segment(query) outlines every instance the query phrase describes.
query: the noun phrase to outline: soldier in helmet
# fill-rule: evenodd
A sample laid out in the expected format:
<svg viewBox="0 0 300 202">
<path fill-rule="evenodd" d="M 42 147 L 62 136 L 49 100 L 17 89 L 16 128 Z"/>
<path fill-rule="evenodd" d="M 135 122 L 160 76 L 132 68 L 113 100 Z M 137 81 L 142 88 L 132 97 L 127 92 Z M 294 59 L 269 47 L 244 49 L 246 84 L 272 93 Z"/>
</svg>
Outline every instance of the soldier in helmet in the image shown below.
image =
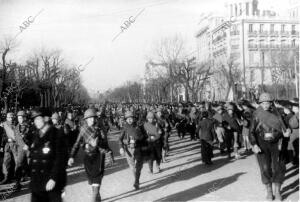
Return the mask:
<svg viewBox="0 0 300 202">
<path fill-rule="evenodd" d="M 31 143 L 32 139 L 32 130 L 29 125 L 26 121 L 26 115 L 25 111 L 19 111 L 17 114 L 17 118 L 18 122 L 17 126 L 15 128 L 15 134 L 17 146 L 17 148 L 16 171 L 16 183 L 15 187 L 17 190 L 21 188 L 20 184 L 21 178 L 24 173 L 26 168 L 28 167 L 27 162 L 27 157 L 29 157 L 29 154 L 28 147 Z"/>
<path fill-rule="evenodd" d="M 67 117 L 65 121 L 64 126 L 65 134 L 66 134 L 68 138 L 69 146 L 72 147 L 72 146 L 75 142 L 77 138 L 79 131 L 78 126 L 75 122 L 74 115 L 72 111 L 70 109 L 67 113 Z M 69 149 L 71 149 L 70 147 Z"/>
<path fill-rule="evenodd" d="M 7 182 L 8 181 L 9 173 L 12 161 L 16 161 L 17 157 L 17 147 L 15 133 L 15 126 L 13 123 L 14 115 L 12 112 L 8 112 L 6 116 L 6 121 L 0 124 L 1 127 L 3 127 L 5 133 L 3 138 L 4 138 L 5 145 L 4 148 L 4 154 L 3 161 L 2 170 L 4 177 L 0 183 L 1 184 L 3 184 Z"/>
<path fill-rule="evenodd" d="M 235 114 L 234 106 L 231 104 L 230 103 L 227 107 L 227 113 L 225 113 L 223 117 L 225 122 L 225 133 L 228 139 L 233 139 L 233 146 L 235 159 L 239 159 L 240 157 L 239 150 L 238 152 L 239 142 L 239 135 L 241 132 L 241 128 L 239 124 L 239 120 L 236 113 Z"/>
<path fill-rule="evenodd" d="M 285 165 L 279 154 L 280 143 L 283 137 L 289 137 L 291 130 L 286 128 L 286 127 L 276 108 L 272 104 L 273 99 L 271 95 L 267 93 L 262 93 L 259 98 L 260 106 L 254 111 L 252 121 L 250 127 L 250 132 L 249 139 L 253 149 L 253 151 L 256 155 L 260 169 L 262 183 L 266 185 L 267 193 L 267 200 L 273 200 L 273 192 L 275 196 L 275 200 L 282 200 L 280 192 L 281 184 L 283 183 L 285 174 Z M 274 183 L 274 193 L 272 187 L 272 183 Z"/>
<path fill-rule="evenodd" d="M 96 119 L 97 115 L 94 109 L 89 108 L 85 111 L 84 115 L 84 119 L 86 123 L 81 127 L 80 132 L 76 141 L 71 151 L 70 157 L 68 161 L 68 165 L 70 166 L 74 163 L 74 159 L 82 142 L 84 147 L 84 165 L 88 180 L 88 182 L 92 187 L 92 202 L 101 201 L 100 192 L 99 194 L 101 182 L 104 175 L 105 163 L 105 153 L 108 153 L 108 149 L 107 145 L 108 145 L 104 138 L 105 137 L 102 133 L 100 128 L 96 126 Z"/>
<path fill-rule="evenodd" d="M 155 160 L 156 162 L 156 166 L 158 174 L 160 171 L 160 165 L 162 158 L 162 141 L 161 137 L 162 137 L 163 130 L 156 121 L 153 112 L 148 112 L 147 117 L 147 122 L 144 123 L 144 128 L 146 132 L 147 136 L 147 140 L 149 145 L 150 151 L 150 156 L 149 165 L 150 173 L 153 173 L 153 164 Z"/>
<path fill-rule="evenodd" d="M 171 130 L 170 124 L 165 118 L 162 113 L 162 108 L 158 108 L 156 113 L 157 121 L 157 122 L 159 126 L 162 130 L 161 139 L 163 145 L 162 148 L 162 159 L 165 163 L 166 161 L 166 159 L 165 159 L 168 153 L 169 149 L 169 145 L 168 141 L 170 134 L 169 134 Z"/>
<path fill-rule="evenodd" d="M 143 130 L 140 126 L 136 124 L 136 120 L 134 120 L 133 112 L 128 110 L 125 114 L 125 116 L 126 122 L 124 126 L 119 139 L 120 147 L 120 153 L 125 155 L 130 168 L 133 170 L 134 178 L 135 178 L 134 183 L 134 185 L 133 185 L 136 190 L 139 189 L 139 180 L 141 172 L 143 166 L 144 152 L 143 148 L 147 148 L 147 141 L 146 143 L 147 136 L 146 136 L 144 131 Z"/>
</svg>

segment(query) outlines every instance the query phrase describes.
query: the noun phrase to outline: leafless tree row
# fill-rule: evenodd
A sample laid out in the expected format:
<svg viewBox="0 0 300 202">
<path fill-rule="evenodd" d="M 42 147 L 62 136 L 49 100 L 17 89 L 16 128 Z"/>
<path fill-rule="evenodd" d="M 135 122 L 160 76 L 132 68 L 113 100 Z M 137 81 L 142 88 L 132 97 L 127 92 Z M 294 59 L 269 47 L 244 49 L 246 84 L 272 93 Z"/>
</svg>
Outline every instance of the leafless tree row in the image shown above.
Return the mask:
<svg viewBox="0 0 300 202">
<path fill-rule="evenodd" d="M 0 70 L 1 74 L 0 81 L 0 87 L 1 103 L 6 109 L 12 105 L 16 107 L 24 105 L 31 105 L 38 102 L 39 107 L 59 107 L 63 105 L 75 103 L 80 104 L 87 102 L 89 98 L 87 91 L 82 85 L 80 78 L 80 71 L 78 68 L 72 67 L 65 63 L 63 58 L 61 52 L 56 50 L 52 51 L 48 51 L 42 50 L 33 54 L 31 57 L 27 58 L 25 64 L 20 64 L 13 60 L 8 60 L 8 55 L 13 54 L 12 51 L 15 47 L 14 40 L 4 39 L 0 45 L 1 63 Z M 24 94 L 26 94 L 26 100 L 22 99 Z"/>
</svg>

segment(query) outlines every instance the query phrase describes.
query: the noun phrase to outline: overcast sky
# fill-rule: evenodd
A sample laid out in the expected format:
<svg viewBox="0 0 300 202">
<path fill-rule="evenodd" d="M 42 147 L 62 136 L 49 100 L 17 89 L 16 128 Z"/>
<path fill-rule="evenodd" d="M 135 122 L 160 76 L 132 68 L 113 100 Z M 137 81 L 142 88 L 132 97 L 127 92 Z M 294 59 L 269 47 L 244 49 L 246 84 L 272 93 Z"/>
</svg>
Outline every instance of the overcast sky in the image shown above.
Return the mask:
<svg viewBox="0 0 300 202">
<path fill-rule="evenodd" d="M 128 80 L 143 78 L 146 56 L 151 55 L 154 43 L 164 37 L 171 37 L 177 34 L 181 35 L 186 42 L 187 52 L 193 52 L 196 48 L 195 32 L 202 13 L 206 13 L 223 10 L 226 0 L 120 0 L 74 0 L 70 1 L 54 0 L 0 0 L 0 40 L 7 35 L 15 36 L 20 30 L 19 26 L 30 16 L 38 15 L 32 24 L 17 36 L 19 46 L 8 56 L 14 61 L 21 63 L 36 50 L 42 48 L 62 50 L 64 56 L 69 63 L 86 65 L 90 61 L 82 75 L 83 82 L 90 92 L 103 91 L 117 86 Z M 283 0 L 261 0 L 259 5 L 271 6 L 282 9 L 286 3 L 282 5 Z M 113 41 L 114 37 L 121 32 L 121 25 L 132 16 L 139 14 L 134 23 Z"/>
</svg>

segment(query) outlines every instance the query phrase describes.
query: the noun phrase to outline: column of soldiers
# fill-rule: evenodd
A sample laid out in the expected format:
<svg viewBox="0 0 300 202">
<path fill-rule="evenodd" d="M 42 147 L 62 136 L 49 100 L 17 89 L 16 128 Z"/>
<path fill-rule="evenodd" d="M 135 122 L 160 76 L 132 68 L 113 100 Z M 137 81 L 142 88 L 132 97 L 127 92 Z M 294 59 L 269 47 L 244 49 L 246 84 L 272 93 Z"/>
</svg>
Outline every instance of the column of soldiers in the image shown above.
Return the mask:
<svg viewBox="0 0 300 202">
<path fill-rule="evenodd" d="M 245 100 L 238 102 L 189 103 L 169 104 L 122 104 L 108 103 L 96 110 L 92 108 L 87 109 L 83 115 L 80 110 L 66 110 L 64 114 L 61 109 L 52 114 L 39 111 L 26 112 L 21 110 L 16 114 L 18 123 L 14 124 L 14 113 L 7 113 L 5 121 L 0 124 L 2 144 L 4 154 L 2 170 L 3 175 L 1 184 L 6 183 L 14 177 L 16 190 L 20 189 L 22 178 L 30 173 L 32 188 L 32 201 L 60 201 L 62 193 L 66 184 L 66 172 L 67 164 L 71 166 L 80 146 L 84 147 L 84 165 L 88 180 L 92 190 L 92 201 L 101 201 L 99 192 L 105 168 L 105 156 L 110 156 L 113 161 L 112 151 L 109 147 L 107 137 L 111 128 L 115 128 L 121 131 L 119 141 L 120 153 L 125 156 L 134 176 L 133 186 L 136 190 L 140 189 L 140 177 L 144 162 L 148 162 L 150 174 L 161 172 L 161 163 L 167 161 L 168 153 L 172 150 L 168 142 L 172 129 L 176 131 L 179 139 L 183 139 L 188 133 L 191 141 L 199 141 L 203 163 L 209 166 L 213 163 L 214 149 L 219 150 L 221 154 L 227 155 L 228 159 L 239 159 L 243 152 L 248 155 L 254 152 L 260 167 L 262 183 L 266 185 L 267 195 L 267 200 L 281 199 L 280 191 L 285 171 L 285 163 L 290 161 L 297 167 L 299 163 L 299 109 L 298 102 L 275 102 L 270 94 L 263 93 L 256 104 Z M 12 161 L 16 166 L 11 169 Z"/>
</svg>

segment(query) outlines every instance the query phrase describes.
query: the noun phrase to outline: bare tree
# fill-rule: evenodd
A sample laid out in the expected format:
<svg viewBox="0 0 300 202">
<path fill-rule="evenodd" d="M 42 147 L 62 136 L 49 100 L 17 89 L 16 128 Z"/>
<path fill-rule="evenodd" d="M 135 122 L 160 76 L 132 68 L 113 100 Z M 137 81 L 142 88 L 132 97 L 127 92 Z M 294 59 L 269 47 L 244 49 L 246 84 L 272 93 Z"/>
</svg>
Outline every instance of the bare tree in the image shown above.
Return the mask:
<svg viewBox="0 0 300 202">
<path fill-rule="evenodd" d="M 240 83 L 241 81 L 242 72 L 239 68 L 239 64 L 236 61 L 236 57 L 232 56 L 230 56 L 227 60 L 223 60 L 220 65 L 220 70 L 225 77 L 227 82 L 227 88 L 225 98 L 225 100 L 227 100 L 231 89 L 233 89 L 233 91 L 236 97 L 237 92 L 236 91 L 235 93 L 236 89 L 234 89 L 234 85 Z"/>
</svg>

